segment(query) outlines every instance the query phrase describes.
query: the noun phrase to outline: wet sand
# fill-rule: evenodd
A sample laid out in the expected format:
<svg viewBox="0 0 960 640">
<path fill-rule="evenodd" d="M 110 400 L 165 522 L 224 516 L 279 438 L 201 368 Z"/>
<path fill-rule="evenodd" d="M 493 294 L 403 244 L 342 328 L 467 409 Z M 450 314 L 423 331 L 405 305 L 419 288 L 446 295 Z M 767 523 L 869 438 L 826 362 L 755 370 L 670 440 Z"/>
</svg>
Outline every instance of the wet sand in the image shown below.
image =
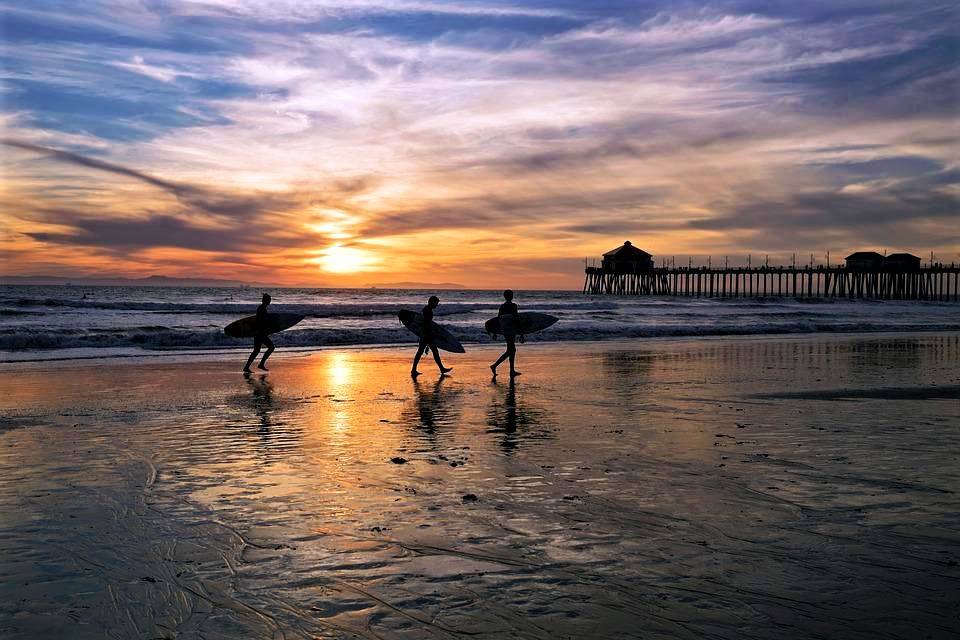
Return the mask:
<svg viewBox="0 0 960 640">
<path fill-rule="evenodd" d="M 453 638 L 947 638 L 960 626 L 960 335 L 929 334 L 910 336 L 847 335 L 521 346 L 521 378 L 491 381 L 486 365 L 499 353 L 496 347 L 474 347 L 464 356 L 446 356 L 454 375 L 441 380 L 425 358 L 418 382 L 406 376 L 413 348 L 334 350 L 307 355 L 276 353 L 270 375 L 241 376 L 242 357 L 0 365 L 0 636 L 7 638 Z"/>
</svg>

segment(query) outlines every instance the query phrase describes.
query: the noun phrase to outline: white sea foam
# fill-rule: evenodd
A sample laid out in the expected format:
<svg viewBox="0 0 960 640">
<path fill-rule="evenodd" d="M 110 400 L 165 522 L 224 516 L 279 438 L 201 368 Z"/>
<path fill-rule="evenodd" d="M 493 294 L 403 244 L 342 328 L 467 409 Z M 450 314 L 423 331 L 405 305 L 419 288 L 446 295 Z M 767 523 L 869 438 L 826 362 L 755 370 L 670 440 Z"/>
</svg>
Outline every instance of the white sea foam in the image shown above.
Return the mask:
<svg viewBox="0 0 960 640">
<path fill-rule="evenodd" d="M 28 287 L 0 286 L 0 351 L 17 353 L 19 359 L 39 351 L 47 357 L 80 349 L 109 355 L 130 349 L 166 351 L 246 347 L 249 341 L 225 337 L 221 328 L 233 319 L 254 313 L 260 292 L 223 289 Z M 547 312 L 558 316 L 561 321 L 545 332 L 529 337 L 529 341 L 570 341 L 679 336 L 773 334 L 837 332 L 960 330 L 960 306 L 949 304 L 833 300 L 660 298 L 646 297 L 589 297 L 576 292 L 517 292 L 521 309 Z M 397 322 L 396 312 L 403 308 L 420 309 L 430 292 L 385 290 L 275 290 L 273 310 L 307 315 L 303 322 L 277 337 L 278 344 L 290 347 L 408 343 L 413 337 Z M 483 321 L 495 315 L 500 302 L 498 291 L 443 291 L 436 318 L 464 343 L 490 342 L 483 330 Z"/>
</svg>

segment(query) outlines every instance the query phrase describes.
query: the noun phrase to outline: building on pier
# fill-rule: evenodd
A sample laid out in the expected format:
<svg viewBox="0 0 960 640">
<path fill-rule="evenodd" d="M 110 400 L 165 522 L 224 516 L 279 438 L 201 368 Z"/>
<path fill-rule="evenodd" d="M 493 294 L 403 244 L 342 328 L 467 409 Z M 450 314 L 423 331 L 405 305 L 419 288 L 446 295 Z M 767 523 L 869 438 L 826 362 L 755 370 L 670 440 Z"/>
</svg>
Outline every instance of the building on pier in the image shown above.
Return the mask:
<svg viewBox="0 0 960 640">
<path fill-rule="evenodd" d="M 907 253 L 893 253 L 885 257 L 883 263 L 883 269 L 890 271 L 919 271 L 921 267 L 921 259 L 917 256 Z"/>
<path fill-rule="evenodd" d="M 603 254 L 602 261 L 602 269 L 607 272 L 621 274 L 629 274 L 652 270 L 654 266 L 651 254 L 636 247 L 628 240 L 623 245 Z"/>
<path fill-rule="evenodd" d="M 884 256 L 878 252 L 872 251 L 858 251 L 846 257 L 846 266 L 847 270 L 853 272 L 876 271 L 880 270 L 883 266 L 884 262 Z"/>
</svg>

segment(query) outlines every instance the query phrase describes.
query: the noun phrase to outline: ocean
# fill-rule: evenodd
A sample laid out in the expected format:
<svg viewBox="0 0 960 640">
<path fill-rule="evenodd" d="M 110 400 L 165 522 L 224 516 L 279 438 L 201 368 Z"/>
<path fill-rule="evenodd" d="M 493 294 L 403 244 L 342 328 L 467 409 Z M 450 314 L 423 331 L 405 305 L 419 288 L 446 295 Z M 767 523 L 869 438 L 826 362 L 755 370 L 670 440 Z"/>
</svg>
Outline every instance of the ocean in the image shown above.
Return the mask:
<svg viewBox="0 0 960 640">
<path fill-rule="evenodd" d="M 221 329 L 230 322 L 255 312 L 261 294 L 260 290 L 231 288 L 106 287 L 78 286 L 1 286 L 0 291 L 0 362 L 196 353 L 249 348 L 249 341 L 228 338 Z M 710 299 L 704 298 L 587 296 L 575 291 L 518 291 L 516 300 L 522 311 L 539 311 L 556 315 L 561 320 L 547 331 L 528 337 L 528 341 L 578 341 L 664 337 L 841 332 L 960 331 L 960 305 L 945 303 L 769 298 Z M 403 344 L 415 340 L 395 317 L 400 309 L 420 310 L 431 292 L 420 290 L 354 289 L 273 289 L 271 310 L 306 314 L 306 320 L 276 338 L 278 349 L 312 349 L 330 346 Z M 493 316 L 502 300 L 499 291 L 449 290 L 436 292 L 442 300 L 435 317 L 465 344 L 492 342 L 483 329 L 484 321 Z"/>
</svg>

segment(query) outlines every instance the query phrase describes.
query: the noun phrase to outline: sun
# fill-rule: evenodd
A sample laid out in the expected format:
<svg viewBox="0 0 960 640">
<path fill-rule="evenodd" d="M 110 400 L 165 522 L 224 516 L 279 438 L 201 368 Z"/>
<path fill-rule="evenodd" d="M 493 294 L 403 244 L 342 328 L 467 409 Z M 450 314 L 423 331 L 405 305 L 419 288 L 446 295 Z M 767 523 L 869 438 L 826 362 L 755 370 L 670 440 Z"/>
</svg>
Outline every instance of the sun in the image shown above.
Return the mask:
<svg viewBox="0 0 960 640">
<path fill-rule="evenodd" d="M 332 273 L 352 273 L 375 270 L 377 265 L 380 261 L 378 257 L 370 252 L 360 248 L 336 244 L 321 251 L 319 256 L 313 260 L 320 265 L 323 270 Z"/>
</svg>

